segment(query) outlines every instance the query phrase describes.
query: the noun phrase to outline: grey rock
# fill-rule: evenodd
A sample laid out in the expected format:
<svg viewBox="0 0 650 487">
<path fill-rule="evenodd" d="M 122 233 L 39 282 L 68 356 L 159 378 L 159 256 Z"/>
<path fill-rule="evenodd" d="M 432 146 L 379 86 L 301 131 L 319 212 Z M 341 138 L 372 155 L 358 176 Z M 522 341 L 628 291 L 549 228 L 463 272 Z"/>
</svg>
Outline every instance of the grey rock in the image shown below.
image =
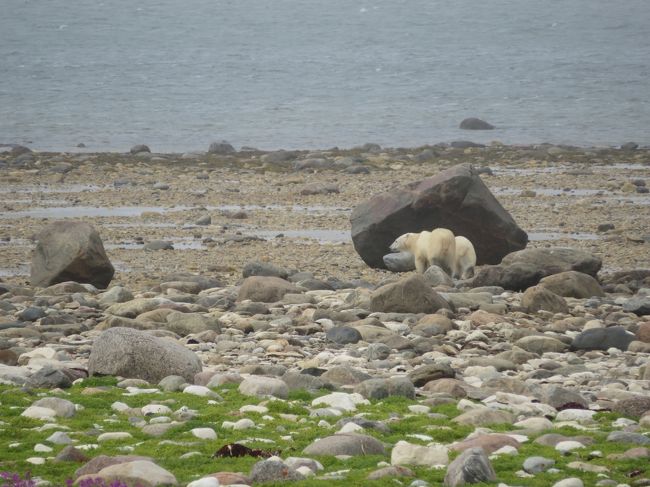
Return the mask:
<svg viewBox="0 0 650 487">
<path fill-rule="evenodd" d="M 159 240 L 154 240 L 144 244 L 143 249 L 146 251 L 174 250 L 173 242 L 169 241 Z"/>
<path fill-rule="evenodd" d="M 543 388 L 539 399 L 544 403 L 549 405 L 559 410 L 566 409 L 570 406 L 572 408 L 581 407 L 587 410 L 588 406 L 588 401 L 579 393 L 569 389 L 558 386 L 548 385 Z"/>
<path fill-rule="evenodd" d="M 539 285 L 528 288 L 521 297 L 521 306 L 529 313 L 534 313 L 542 310 L 554 313 L 568 313 L 568 306 L 564 298 Z"/>
<path fill-rule="evenodd" d="M 54 397 L 46 397 L 36 401 L 31 405 L 33 406 L 49 408 L 55 411 L 57 416 L 60 417 L 69 418 L 74 416 L 76 412 L 75 404 L 65 399 Z"/>
<path fill-rule="evenodd" d="M 628 443 L 640 445 L 646 445 L 650 444 L 650 437 L 644 435 L 639 433 L 630 432 L 622 431 L 612 431 L 607 437 L 607 441 L 619 443 Z"/>
<path fill-rule="evenodd" d="M 233 146 L 223 139 L 222 141 L 218 142 L 214 142 L 210 144 L 208 151 L 209 154 L 220 154 L 218 155 L 231 154 L 236 152 Z"/>
<path fill-rule="evenodd" d="M 360 394 L 367 399 L 382 399 L 391 396 L 401 396 L 413 399 L 415 398 L 415 389 L 413 384 L 409 379 L 402 377 L 392 377 L 394 378 L 383 379 L 379 378 L 366 380 L 362 382 L 355 387 L 354 391 Z"/>
<path fill-rule="evenodd" d="M 500 204 L 481 180 L 477 172 L 471 165 L 462 164 L 440 172 L 435 176 L 409 185 L 403 188 L 377 195 L 356 207 L 351 216 L 353 246 L 365 263 L 372 267 L 385 268 L 383 257 L 388 251 L 390 244 L 402 234 L 441 227 L 450 229 L 454 234 L 466 236 L 474 244 L 478 264 L 496 264 L 509 252 L 526 247 L 527 234 L 517 226 L 513 219 Z"/>
<path fill-rule="evenodd" d="M 339 326 L 329 329 L 326 333 L 326 338 L 330 341 L 339 344 L 353 344 L 359 342 L 362 338 L 361 333 L 356 329 L 352 327 L 346 326 Z"/>
<path fill-rule="evenodd" d="M 650 296 L 636 296 L 629 299 L 623 304 L 623 308 L 625 311 L 633 313 L 639 316 L 650 315 Z"/>
<path fill-rule="evenodd" d="M 323 183 L 318 182 L 312 183 L 303 186 L 299 193 L 302 195 L 316 195 L 325 194 L 340 193 L 340 189 L 338 185 L 334 183 Z"/>
<path fill-rule="evenodd" d="M 548 352 L 560 353 L 565 351 L 570 347 L 567 344 L 555 338 L 549 336 L 535 335 L 531 335 L 522 338 L 516 341 L 515 345 L 523 350 L 541 355 L 542 354 Z"/>
<path fill-rule="evenodd" d="M 259 262 L 250 262 L 245 265 L 242 271 L 242 276 L 245 278 L 253 276 L 269 276 L 281 278 L 286 280 L 288 276 L 288 271 L 273 264 L 264 262 Z"/>
<path fill-rule="evenodd" d="M 251 482 L 255 484 L 261 484 L 271 482 L 282 482 L 303 480 L 303 475 L 293 469 L 280 461 L 268 459 L 256 463 L 253 467 L 250 476 Z"/>
<path fill-rule="evenodd" d="M 168 392 L 176 392 L 181 391 L 188 385 L 188 381 L 183 377 L 178 375 L 170 375 L 163 378 L 158 384 L 161 389 Z"/>
<path fill-rule="evenodd" d="M 246 278 L 239 289 L 238 297 L 238 301 L 242 301 L 248 299 L 252 301 L 265 302 L 276 302 L 282 299 L 283 296 L 288 293 L 299 293 L 300 289 L 293 284 L 285 280 L 278 277 L 268 276 L 252 276 Z"/>
<path fill-rule="evenodd" d="M 610 348 L 617 348 L 626 352 L 630 343 L 635 340 L 635 335 L 629 332 L 623 326 L 614 326 L 606 328 L 595 328 L 586 330 L 574 337 L 571 348 L 575 350 L 606 350 Z"/>
<path fill-rule="evenodd" d="M 493 482 L 497 479 L 496 474 L 485 451 L 481 448 L 469 448 L 463 452 L 448 466 L 443 485 L 447 487 L 454 487 L 468 484 L 484 482 Z"/>
<path fill-rule="evenodd" d="M 420 313 L 434 313 L 442 308 L 451 309 L 451 306 L 437 293 L 429 286 L 421 275 L 417 274 L 405 278 L 395 283 L 388 284 L 379 288 L 372 293 L 370 303 L 370 311 L 387 312 Z"/>
<path fill-rule="evenodd" d="M 265 376 L 250 376 L 240 383 L 239 388 L 239 392 L 248 396 L 257 396 L 257 397 L 272 396 L 283 399 L 287 398 L 289 390 L 286 383 L 281 379 Z"/>
<path fill-rule="evenodd" d="M 632 398 L 622 399 L 615 403 L 612 409 L 615 412 L 629 418 L 639 418 L 641 417 L 650 410 L 650 397 L 630 397 Z M 647 366 L 650 367 L 650 361 Z"/>
<path fill-rule="evenodd" d="M 602 260 L 594 255 L 584 251 L 576 249 L 561 247 L 552 247 L 548 248 L 538 248 L 522 250 L 510 253 L 503 258 L 502 264 L 507 265 L 511 265 L 515 263 L 525 263 L 533 266 L 541 271 L 545 276 L 573 270 L 587 274 L 595 278 L 602 265 Z"/>
<path fill-rule="evenodd" d="M 66 374 L 65 369 L 56 368 L 49 366 L 45 366 L 30 376 L 28 382 L 31 387 L 52 389 L 57 388 L 66 388 L 71 387 L 73 380 L 77 378 L 70 375 L 72 374 Z"/>
<path fill-rule="evenodd" d="M 352 367 L 342 366 L 329 367 L 331 368 L 321 375 L 321 377 L 326 383 L 330 383 L 336 386 L 354 385 L 371 378 L 370 375 L 362 371 Z"/>
<path fill-rule="evenodd" d="M 90 459 L 80 450 L 71 445 L 68 445 L 61 450 L 56 456 L 54 460 L 55 463 L 60 462 L 74 462 L 81 463 L 86 462 Z"/>
<path fill-rule="evenodd" d="M 73 281 L 92 284 L 98 288 L 106 288 L 114 275 L 114 268 L 105 252 L 102 241 L 97 231 L 88 223 L 69 221 L 58 221 L 49 225 L 36 236 L 37 244 L 32 255 L 30 280 L 32 285 L 44 287 L 60 282 Z"/>
<path fill-rule="evenodd" d="M 524 460 L 523 467 L 524 471 L 530 474 L 537 474 L 545 471 L 552 467 L 555 463 L 555 460 L 538 456 L 532 456 L 534 457 L 529 457 Z"/>
<path fill-rule="evenodd" d="M 589 298 L 593 296 L 603 297 L 605 294 L 597 280 L 593 277 L 587 274 L 575 271 L 567 271 L 545 277 L 540 281 L 540 285 L 552 292 L 560 296 L 578 298 Z"/>
<path fill-rule="evenodd" d="M 281 378 L 283 382 L 287 385 L 289 391 L 298 390 L 304 390 L 316 392 L 322 389 L 332 389 L 331 385 L 320 377 L 316 377 L 308 374 L 291 371 L 287 371 Z"/>
<path fill-rule="evenodd" d="M 138 144 L 131 147 L 130 152 L 132 154 L 137 154 L 143 152 L 151 153 L 149 152 L 151 152 L 150 148 L 146 145 L 142 144 Z"/>
<path fill-rule="evenodd" d="M 94 340 L 88 364 L 89 375 L 109 375 L 144 379 L 151 383 L 156 383 L 170 375 L 178 375 L 184 377 L 189 383 L 193 382 L 194 375 L 202 370 L 201 362 L 197 355 L 174 341 L 160 338 L 131 328 L 116 327 L 105 331 Z"/>
<path fill-rule="evenodd" d="M 39 307 L 29 306 L 28 307 L 19 312 L 16 316 L 19 320 L 24 321 L 30 321 L 32 322 L 44 317 L 46 314 L 44 309 Z"/>
<path fill-rule="evenodd" d="M 434 364 L 429 364 L 421 366 L 415 369 L 408 374 L 409 380 L 417 387 L 423 387 L 427 382 L 445 378 L 455 378 L 455 372 L 447 363 L 436 363 Z"/>
<path fill-rule="evenodd" d="M 368 346 L 367 352 L 366 352 L 369 360 L 383 360 L 387 359 L 390 355 L 391 351 L 390 347 L 382 343 L 373 343 Z"/>
<path fill-rule="evenodd" d="M 433 266 L 428 267 L 424 273 L 423 276 L 428 285 L 433 287 L 438 286 L 444 286 L 453 287 L 453 280 L 443 269 L 436 265 L 431 265 Z"/>
<path fill-rule="evenodd" d="M 509 290 L 522 291 L 538 283 L 542 277 L 546 275 L 543 270 L 532 264 L 516 262 L 510 265 L 500 265 L 482 266 L 478 268 L 474 277 L 470 282 L 472 287 L 489 286 L 498 286 Z"/>
<path fill-rule="evenodd" d="M 204 215 L 200 217 L 200 218 L 196 220 L 195 224 L 199 226 L 206 226 L 211 225 L 212 221 L 211 215 L 207 214 L 209 215 Z"/>
<path fill-rule="evenodd" d="M 413 254 L 404 250 L 403 252 L 395 252 L 387 254 L 383 256 L 383 261 L 386 268 L 387 269 L 393 272 L 409 272 L 415 270 L 415 262 Z"/>
<path fill-rule="evenodd" d="M 377 455 L 385 455 L 385 450 L 383 444 L 373 437 L 365 435 L 349 433 L 350 434 L 338 434 L 326 437 L 316 441 L 304 449 L 304 453 L 308 455 L 319 455 L 328 456 L 345 455 L 354 456 Z"/>
<path fill-rule="evenodd" d="M 471 117 L 463 120 L 460 124 L 459 128 L 465 130 L 490 130 L 494 129 L 494 126 L 478 118 Z"/>
<path fill-rule="evenodd" d="M 452 148 L 460 149 L 477 148 L 481 148 L 485 147 L 485 145 L 480 143 L 476 143 L 471 141 L 463 140 L 456 140 L 449 143 Z"/>
</svg>

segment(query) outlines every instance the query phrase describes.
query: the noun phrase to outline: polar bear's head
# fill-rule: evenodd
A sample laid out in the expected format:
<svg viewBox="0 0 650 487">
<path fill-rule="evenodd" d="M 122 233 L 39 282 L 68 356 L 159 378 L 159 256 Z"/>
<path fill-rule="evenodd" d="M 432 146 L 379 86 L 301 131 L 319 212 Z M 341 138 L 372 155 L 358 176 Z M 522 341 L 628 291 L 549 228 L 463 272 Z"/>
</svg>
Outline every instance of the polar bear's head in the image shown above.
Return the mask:
<svg viewBox="0 0 650 487">
<path fill-rule="evenodd" d="M 407 250 L 411 250 L 412 245 L 417 241 L 418 234 L 414 233 L 406 233 L 397 238 L 390 246 L 390 250 L 394 252 Z"/>
</svg>

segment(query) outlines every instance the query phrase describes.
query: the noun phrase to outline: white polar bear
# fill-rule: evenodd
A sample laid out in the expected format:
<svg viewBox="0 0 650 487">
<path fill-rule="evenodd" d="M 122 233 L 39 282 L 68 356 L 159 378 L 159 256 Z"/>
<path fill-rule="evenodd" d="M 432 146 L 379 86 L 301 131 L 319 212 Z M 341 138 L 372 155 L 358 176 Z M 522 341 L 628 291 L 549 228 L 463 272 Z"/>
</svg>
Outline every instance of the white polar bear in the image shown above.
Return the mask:
<svg viewBox="0 0 650 487">
<path fill-rule="evenodd" d="M 465 279 L 473 277 L 477 259 L 474 247 L 470 240 L 462 236 L 455 236 L 455 264 L 453 277 L 457 279 Z"/>
<path fill-rule="evenodd" d="M 424 273 L 428 267 L 434 264 L 437 265 L 450 275 L 454 272 L 456 266 L 455 261 L 455 240 L 454 235 L 450 230 L 443 228 L 438 228 L 431 231 L 423 231 L 420 233 L 409 233 L 402 235 L 396 239 L 390 247 L 391 251 L 406 251 L 410 252 L 414 255 L 416 270 L 420 273 Z"/>
</svg>

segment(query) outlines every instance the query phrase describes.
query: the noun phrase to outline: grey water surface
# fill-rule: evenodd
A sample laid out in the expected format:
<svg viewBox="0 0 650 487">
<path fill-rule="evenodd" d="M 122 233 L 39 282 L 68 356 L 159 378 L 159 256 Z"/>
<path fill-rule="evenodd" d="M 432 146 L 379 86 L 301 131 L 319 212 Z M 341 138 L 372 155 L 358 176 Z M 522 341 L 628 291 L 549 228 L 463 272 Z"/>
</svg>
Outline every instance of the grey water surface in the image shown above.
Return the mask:
<svg viewBox="0 0 650 487">
<path fill-rule="evenodd" d="M 646 0 L 448 0 L 2 0 L 0 12 L 0 143 L 25 143 L 39 150 L 75 150 L 83 142 L 89 151 L 126 150 L 135 143 L 147 143 L 155 152 L 205 150 L 212 141 L 226 139 L 236 146 L 248 145 L 263 149 L 349 147 L 372 141 L 386 146 L 410 146 L 462 139 L 480 142 L 530 143 L 547 142 L 581 145 L 617 145 L 630 140 L 650 145 L 650 3 Z M 461 119 L 471 116 L 481 117 L 498 127 L 492 131 L 470 132 L 457 129 Z"/>
</svg>

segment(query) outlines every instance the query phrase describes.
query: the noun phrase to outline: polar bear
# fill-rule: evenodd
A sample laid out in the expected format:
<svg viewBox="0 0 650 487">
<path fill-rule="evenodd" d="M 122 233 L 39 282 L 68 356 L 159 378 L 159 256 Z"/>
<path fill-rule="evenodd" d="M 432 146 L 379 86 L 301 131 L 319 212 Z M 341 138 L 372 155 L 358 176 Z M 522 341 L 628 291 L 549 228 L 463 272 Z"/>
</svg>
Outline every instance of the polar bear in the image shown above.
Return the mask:
<svg viewBox="0 0 650 487">
<path fill-rule="evenodd" d="M 465 279 L 473 277 L 477 259 L 474 247 L 470 240 L 462 236 L 455 236 L 455 264 L 453 277 L 457 279 Z"/>
<path fill-rule="evenodd" d="M 437 265 L 450 275 L 453 273 L 456 267 L 455 260 L 455 240 L 454 235 L 450 230 L 443 228 L 438 228 L 431 231 L 423 231 L 420 233 L 409 233 L 402 235 L 396 239 L 390 247 L 390 251 L 407 251 L 413 253 L 415 260 L 415 265 L 417 272 L 424 273 L 428 267 L 434 264 Z"/>
</svg>

